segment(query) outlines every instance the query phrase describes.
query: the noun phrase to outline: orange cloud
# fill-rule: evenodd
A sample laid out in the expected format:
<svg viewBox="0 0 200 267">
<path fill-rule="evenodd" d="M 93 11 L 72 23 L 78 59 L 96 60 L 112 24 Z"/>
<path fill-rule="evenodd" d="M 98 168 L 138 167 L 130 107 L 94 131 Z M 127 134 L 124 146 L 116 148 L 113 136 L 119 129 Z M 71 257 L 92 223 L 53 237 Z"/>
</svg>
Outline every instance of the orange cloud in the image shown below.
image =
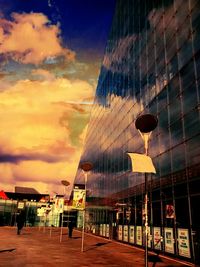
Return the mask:
<svg viewBox="0 0 200 267">
<path fill-rule="evenodd" d="M 40 13 L 35 13 L 23 14 L 13 13 L 12 16 L 13 21 L 9 21 L 5 19 L 0 19 L 0 53 L 9 55 L 16 61 L 26 64 L 30 63 L 34 64 L 38 64 L 42 63 L 45 59 L 60 56 L 64 56 L 68 60 L 72 61 L 75 57 L 75 53 L 67 48 L 62 47 L 60 35 L 60 31 L 57 25 L 52 25 L 44 14 Z"/>
<path fill-rule="evenodd" d="M 0 187 L 12 190 L 15 185 L 28 185 L 32 184 L 39 192 L 44 192 L 44 190 L 50 190 L 57 184 L 59 184 L 59 180 L 66 179 L 73 183 L 82 148 L 81 146 L 75 146 L 71 139 L 73 132 L 70 122 L 77 113 L 81 117 L 89 112 L 87 105 L 82 105 L 80 102 L 92 97 L 94 93 L 94 89 L 87 81 L 77 80 L 71 81 L 67 79 L 54 77 L 46 71 L 36 70 L 33 75 L 42 75 L 46 77 L 50 77 L 49 79 L 32 81 L 30 80 L 20 80 L 15 84 L 6 84 L 4 91 L 0 91 L 0 169 Z M 78 137 L 78 143 L 83 142 L 83 131 Z M 84 129 L 86 121 L 80 119 Z M 62 194 L 62 186 L 58 188 Z"/>
</svg>

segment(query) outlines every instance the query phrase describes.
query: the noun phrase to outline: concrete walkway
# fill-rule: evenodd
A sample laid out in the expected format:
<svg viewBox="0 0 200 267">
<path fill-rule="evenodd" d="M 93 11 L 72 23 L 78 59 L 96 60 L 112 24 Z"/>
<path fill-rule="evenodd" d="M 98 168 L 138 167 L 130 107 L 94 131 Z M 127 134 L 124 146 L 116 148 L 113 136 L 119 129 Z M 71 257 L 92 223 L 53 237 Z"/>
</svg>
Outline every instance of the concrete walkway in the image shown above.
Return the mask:
<svg viewBox="0 0 200 267">
<path fill-rule="evenodd" d="M 23 229 L 21 235 L 16 235 L 16 227 L 0 227 L 0 267 L 82 267 L 96 267 L 100 266 L 119 267 L 144 267 L 144 252 L 140 249 L 135 248 L 115 242 L 110 241 L 106 239 L 88 234 L 85 234 L 84 248 L 84 252 L 81 252 L 81 232 L 73 230 L 73 238 L 69 239 L 67 235 L 67 229 L 64 228 L 62 237 L 62 241 L 60 244 L 60 229 L 56 228 L 52 228 L 52 232 L 51 237 L 49 228 L 44 229 L 32 228 L 27 227 Z M 175 266 L 183 267 L 184 263 L 172 261 L 165 258 L 157 258 L 158 262 L 155 262 L 155 257 L 150 256 L 150 260 L 149 267 L 170 267 Z"/>
</svg>

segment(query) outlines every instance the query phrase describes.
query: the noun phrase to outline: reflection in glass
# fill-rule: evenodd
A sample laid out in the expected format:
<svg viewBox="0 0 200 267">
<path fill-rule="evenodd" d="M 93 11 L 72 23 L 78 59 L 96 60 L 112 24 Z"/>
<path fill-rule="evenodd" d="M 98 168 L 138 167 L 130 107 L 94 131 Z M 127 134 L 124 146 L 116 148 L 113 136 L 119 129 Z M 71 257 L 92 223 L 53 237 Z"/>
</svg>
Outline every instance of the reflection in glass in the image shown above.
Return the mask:
<svg viewBox="0 0 200 267">
<path fill-rule="evenodd" d="M 200 98 L 199 84 L 200 72 L 200 2 L 196 0 L 139 1 L 131 0 L 127 1 L 117 0 L 115 13 L 101 69 L 84 148 L 80 161 L 91 161 L 95 164 L 88 180 L 88 188 L 90 192 L 90 206 L 95 214 L 96 224 L 108 222 L 111 217 L 116 226 L 120 223 L 128 224 L 126 213 L 130 209 L 131 213 L 129 222 L 137 227 L 143 225 L 142 212 L 142 203 L 144 195 L 144 174 L 132 173 L 130 161 L 126 153 L 129 152 L 144 153 L 143 143 L 134 126 L 135 119 L 141 114 L 150 113 L 158 117 L 158 126 L 150 139 L 149 153 L 152 158 L 157 171 L 156 175 L 149 176 L 149 187 L 151 188 L 150 209 L 151 226 L 159 226 L 163 232 L 165 226 L 172 227 L 185 227 L 192 231 L 191 225 L 198 220 L 192 209 L 195 204 L 189 190 L 192 185 L 191 181 L 200 179 L 200 155 L 199 151 L 200 135 L 200 116 L 199 112 Z M 164 207 L 168 204 L 174 204 L 177 220 L 166 221 Z M 184 221 L 180 197 L 184 197 L 183 199 L 188 219 Z M 75 183 L 82 182 L 83 179 L 78 169 Z M 116 203 L 124 204 L 123 217 L 120 209 L 116 208 Z M 197 189 L 196 195 L 200 196 L 200 189 Z M 178 253 L 177 248 L 174 253 Z"/>
</svg>

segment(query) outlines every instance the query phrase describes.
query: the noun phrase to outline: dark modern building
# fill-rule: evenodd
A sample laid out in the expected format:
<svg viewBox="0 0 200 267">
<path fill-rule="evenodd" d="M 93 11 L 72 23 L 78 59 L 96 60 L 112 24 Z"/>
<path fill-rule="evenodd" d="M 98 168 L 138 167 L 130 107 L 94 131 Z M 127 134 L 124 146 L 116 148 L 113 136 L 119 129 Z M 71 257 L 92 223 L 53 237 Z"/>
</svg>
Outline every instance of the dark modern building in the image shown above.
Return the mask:
<svg viewBox="0 0 200 267">
<path fill-rule="evenodd" d="M 144 173 L 138 173 L 132 172 L 132 167 L 127 152 L 144 153 L 144 146 L 143 141 L 135 126 L 135 121 L 138 116 L 148 113 L 155 115 L 158 119 L 158 126 L 152 133 L 149 145 L 149 155 L 152 159 L 156 169 L 156 174 L 148 174 L 148 193 L 149 239 L 148 243 L 149 249 L 156 250 L 164 254 L 200 264 L 200 117 L 200 0 L 117 0 L 116 9 L 104 56 L 84 148 L 81 161 L 89 161 L 93 163 L 93 170 L 88 174 L 87 189 L 87 212 L 86 221 L 93 233 L 114 238 L 122 242 L 126 242 L 136 246 L 142 246 L 144 242 L 143 234 L 144 230 L 143 205 L 144 199 Z M 83 174 L 79 169 L 74 183 L 85 183 Z"/>
</svg>

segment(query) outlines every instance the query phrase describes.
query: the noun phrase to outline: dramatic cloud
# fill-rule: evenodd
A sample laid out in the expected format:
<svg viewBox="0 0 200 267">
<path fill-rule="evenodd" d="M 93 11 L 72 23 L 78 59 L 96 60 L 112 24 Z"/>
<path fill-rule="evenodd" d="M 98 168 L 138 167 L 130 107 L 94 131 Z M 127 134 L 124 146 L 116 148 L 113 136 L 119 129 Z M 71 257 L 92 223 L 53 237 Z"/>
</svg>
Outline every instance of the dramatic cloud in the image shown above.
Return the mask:
<svg viewBox="0 0 200 267">
<path fill-rule="evenodd" d="M 8 83 L 4 86 L 4 90 L 0 92 L 0 179 L 0 188 L 7 188 L 10 182 L 9 191 L 16 185 L 26 185 L 33 182 L 35 188 L 40 192 L 44 192 L 44 190 L 50 190 L 63 179 L 68 179 L 72 184 L 74 178 L 82 149 L 82 145 L 83 137 L 88 120 L 91 105 L 87 104 L 86 100 L 92 98 L 95 89 L 86 81 L 78 80 L 71 81 L 63 78 L 56 78 L 45 70 L 40 69 L 32 71 L 32 76 L 38 76 L 42 79 L 36 80 L 20 80 L 14 84 Z M 56 190 L 63 190 L 60 187 Z"/>
<path fill-rule="evenodd" d="M 72 188 L 81 153 L 90 112 L 91 105 L 93 101 L 99 68 L 99 62 L 80 62 L 75 60 L 75 52 L 67 48 L 62 41 L 59 25 L 53 25 L 43 13 L 11 13 L 11 19 L 5 18 L 1 13 L 0 20 L 0 56 L 2 69 L 0 75 L 0 189 L 13 191 L 14 186 L 22 186 L 33 187 L 41 193 L 50 193 L 54 192 L 63 193 L 63 187 L 59 181 L 67 179 Z"/>
<path fill-rule="evenodd" d="M 23 14 L 13 13 L 12 16 L 12 21 L 4 19 L 0 19 L 0 53 L 9 57 L 16 61 L 27 64 L 30 63 L 34 64 L 38 64 L 42 63 L 46 59 L 61 56 L 65 57 L 66 59 L 70 61 L 74 60 L 75 53 L 69 49 L 63 47 L 60 36 L 60 31 L 58 25 L 52 25 L 48 19 L 44 14 L 40 13 L 32 13 L 28 14 L 24 13 Z"/>
</svg>

